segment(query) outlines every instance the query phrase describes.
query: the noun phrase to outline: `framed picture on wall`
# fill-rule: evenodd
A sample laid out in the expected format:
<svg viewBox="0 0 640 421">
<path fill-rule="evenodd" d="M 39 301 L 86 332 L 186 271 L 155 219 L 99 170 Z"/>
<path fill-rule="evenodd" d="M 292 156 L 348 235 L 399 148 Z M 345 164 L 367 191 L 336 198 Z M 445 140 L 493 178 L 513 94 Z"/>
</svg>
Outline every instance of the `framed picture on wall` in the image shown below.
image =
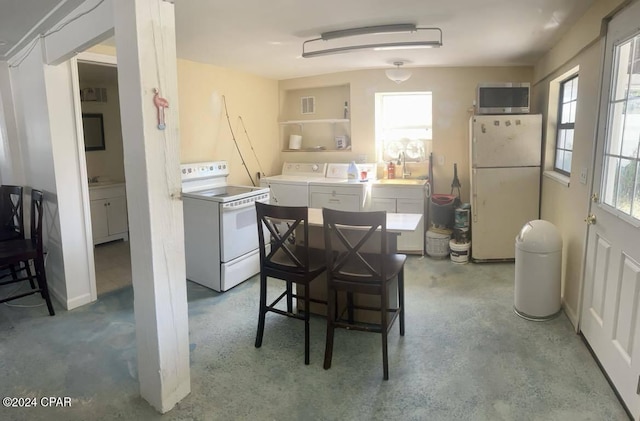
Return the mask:
<svg viewBox="0 0 640 421">
<path fill-rule="evenodd" d="M 103 115 L 99 113 L 83 113 L 82 115 L 84 139 L 85 147 L 85 151 L 105 150 L 104 126 L 103 123 Z"/>
</svg>

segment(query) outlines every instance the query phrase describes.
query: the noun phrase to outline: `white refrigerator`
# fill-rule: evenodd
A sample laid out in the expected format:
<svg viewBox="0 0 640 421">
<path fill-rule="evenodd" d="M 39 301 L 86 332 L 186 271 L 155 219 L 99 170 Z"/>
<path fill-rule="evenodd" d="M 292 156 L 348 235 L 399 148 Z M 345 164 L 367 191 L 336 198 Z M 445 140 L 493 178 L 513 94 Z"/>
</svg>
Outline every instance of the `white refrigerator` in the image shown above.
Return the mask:
<svg viewBox="0 0 640 421">
<path fill-rule="evenodd" d="M 541 160 L 541 115 L 533 114 L 519 115 L 484 115 L 472 116 L 470 120 L 470 168 L 472 218 L 471 219 L 471 257 L 473 261 L 487 261 L 510 260 L 515 258 L 515 238 L 524 224 L 531 220 L 539 219 Z"/>
</svg>

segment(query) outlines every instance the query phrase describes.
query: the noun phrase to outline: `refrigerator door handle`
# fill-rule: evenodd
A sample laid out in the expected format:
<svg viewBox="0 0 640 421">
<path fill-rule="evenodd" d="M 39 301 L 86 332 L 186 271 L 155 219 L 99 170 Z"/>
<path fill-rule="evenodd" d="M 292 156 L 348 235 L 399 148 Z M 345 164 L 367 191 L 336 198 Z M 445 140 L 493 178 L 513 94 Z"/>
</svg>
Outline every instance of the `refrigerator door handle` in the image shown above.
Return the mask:
<svg viewBox="0 0 640 421">
<path fill-rule="evenodd" d="M 477 222 L 477 187 L 476 183 L 472 183 L 472 204 L 471 208 L 473 217 L 473 222 Z M 472 168 L 472 174 L 474 180 L 477 176 L 476 172 L 478 171 L 474 168 Z"/>
<path fill-rule="evenodd" d="M 476 136 L 472 136 L 471 147 L 471 160 L 472 168 L 475 168 L 477 159 L 476 146 Z"/>
</svg>

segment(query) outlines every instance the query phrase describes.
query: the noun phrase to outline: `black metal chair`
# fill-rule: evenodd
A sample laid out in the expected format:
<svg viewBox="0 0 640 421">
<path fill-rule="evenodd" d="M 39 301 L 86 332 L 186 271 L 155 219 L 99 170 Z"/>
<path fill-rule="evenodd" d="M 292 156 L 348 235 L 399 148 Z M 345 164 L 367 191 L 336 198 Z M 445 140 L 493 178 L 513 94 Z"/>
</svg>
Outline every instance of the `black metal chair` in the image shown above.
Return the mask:
<svg viewBox="0 0 640 421">
<path fill-rule="evenodd" d="M 323 213 L 327 271 L 327 295 L 328 299 L 326 343 L 324 365 L 325 370 L 331 368 L 335 328 L 381 333 L 382 337 L 383 371 L 384 380 L 388 380 L 388 354 L 387 349 L 388 333 L 396 319 L 399 318 L 400 336 L 404 336 L 404 267 L 406 255 L 387 252 L 386 212 L 346 212 L 323 208 Z M 364 323 L 354 320 L 354 309 L 373 311 L 379 314 L 380 323 Z M 354 294 L 366 294 L 380 297 L 380 307 L 354 304 Z M 397 277 L 398 284 L 398 306 L 389 309 L 389 289 L 391 282 Z M 338 311 L 337 297 L 339 293 L 347 293 L 346 308 Z"/>
<path fill-rule="evenodd" d="M 309 298 L 309 283 L 325 270 L 325 260 L 323 251 L 309 247 L 308 222 L 308 207 L 289 207 L 277 206 L 256 202 L 260 256 L 260 297 L 259 320 L 255 344 L 256 348 L 261 348 L 265 324 L 266 313 L 271 312 L 305 321 L 305 364 L 309 364 L 309 314 L 310 302 L 326 302 Z M 287 287 L 275 300 L 267 305 L 267 281 L 269 277 L 285 281 Z M 304 300 L 303 314 L 293 312 L 293 298 Z M 305 287 L 301 297 L 297 290 L 293 293 L 293 284 Z M 286 310 L 277 307 L 282 298 L 286 298 Z M 265 238 L 265 228 L 270 238 Z"/>
<path fill-rule="evenodd" d="M 0 286 L 25 281 L 29 281 L 33 287 L 29 291 L 1 298 L 0 303 L 6 302 L 34 294 L 39 292 L 45 301 L 50 315 L 55 315 L 48 288 L 45 271 L 43 247 L 43 192 L 34 189 L 31 193 L 31 208 L 30 223 L 31 231 L 29 239 L 20 238 L 0 242 L 0 267 L 19 267 L 18 273 L 25 272 L 25 277 L 13 276 L 12 280 L 0 282 Z M 32 261 L 35 273 L 31 270 Z M 35 289 L 34 278 L 37 284 Z"/>
<path fill-rule="evenodd" d="M 0 188 L 0 241 L 15 239 L 24 238 L 23 203 L 23 187 L 11 185 L 2 185 Z"/>
</svg>

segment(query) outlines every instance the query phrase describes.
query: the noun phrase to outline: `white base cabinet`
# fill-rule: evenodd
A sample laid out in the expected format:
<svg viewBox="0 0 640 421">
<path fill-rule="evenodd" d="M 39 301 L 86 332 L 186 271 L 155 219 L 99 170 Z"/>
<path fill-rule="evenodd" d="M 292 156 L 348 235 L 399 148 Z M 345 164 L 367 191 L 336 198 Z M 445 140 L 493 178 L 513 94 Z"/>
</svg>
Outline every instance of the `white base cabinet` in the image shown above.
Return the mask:
<svg viewBox="0 0 640 421">
<path fill-rule="evenodd" d="M 94 245 L 116 240 L 121 239 L 128 241 L 128 226 L 126 196 L 124 184 L 90 187 L 90 203 L 92 227 L 93 241 Z"/>
<path fill-rule="evenodd" d="M 370 210 L 375 211 L 385 211 L 389 213 L 409 213 L 422 214 L 423 218 L 417 228 L 415 232 L 410 233 L 406 232 L 399 236 L 397 244 L 398 251 L 407 253 L 418 254 L 424 254 L 424 244 L 425 234 L 424 230 L 425 198 L 426 196 L 424 187 L 410 186 L 378 186 L 374 185 L 372 189 Z"/>
</svg>

